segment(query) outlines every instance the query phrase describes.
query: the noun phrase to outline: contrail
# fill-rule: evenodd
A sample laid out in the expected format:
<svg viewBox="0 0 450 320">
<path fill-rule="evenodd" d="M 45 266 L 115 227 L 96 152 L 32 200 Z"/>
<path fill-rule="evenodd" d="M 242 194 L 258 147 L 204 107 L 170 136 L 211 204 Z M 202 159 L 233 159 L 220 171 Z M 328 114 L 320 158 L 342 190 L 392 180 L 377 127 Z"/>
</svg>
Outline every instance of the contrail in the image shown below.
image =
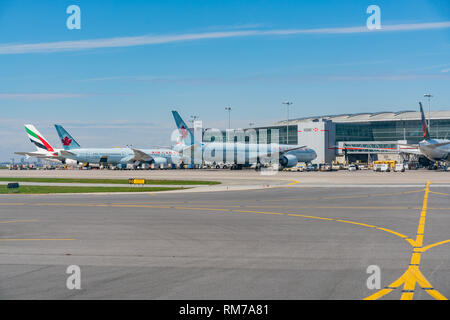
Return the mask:
<svg viewBox="0 0 450 320">
<path fill-rule="evenodd" d="M 4 44 L 0 45 L 0 54 L 4 55 L 11 54 L 46 53 L 85 50 L 101 48 L 128 47 L 150 45 L 188 41 L 244 37 L 259 36 L 276 36 L 299 35 L 330 34 L 348 34 L 411 31 L 450 28 L 450 21 L 439 22 L 410 24 L 386 25 L 377 30 L 370 30 L 364 26 L 352 27 L 326 28 L 308 29 L 287 29 L 265 30 L 252 30 L 230 31 L 180 34 L 176 35 L 149 35 L 129 37 L 121 37 L 97 39 L 72 41 L 46 42 L 26 44 Z"/>
</svg>

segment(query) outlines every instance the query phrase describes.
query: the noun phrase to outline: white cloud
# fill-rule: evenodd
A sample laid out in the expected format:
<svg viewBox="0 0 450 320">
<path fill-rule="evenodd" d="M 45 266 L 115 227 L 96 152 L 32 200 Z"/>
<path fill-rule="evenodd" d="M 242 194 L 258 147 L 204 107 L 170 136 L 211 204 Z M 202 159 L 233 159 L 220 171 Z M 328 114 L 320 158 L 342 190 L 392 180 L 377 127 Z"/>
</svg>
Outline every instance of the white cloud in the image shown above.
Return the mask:
<svg viewBox="0 0 450 320">
<path fill-rule="evenodd" d="M 328 28 L 306 29 L 288 29 L 266 30 L 251 30 L 229 31 L 198 33 L 181 34 L 175 35 L 149 35 L 129 37 L 121 37 L 74 41 L 47 42 L 30 44 L 6 44 L 0 45 L 0 54 L 11 54 L 44 53 L 95 49 L 100 48 L 127 47 L 159 44 L 210 39 L 233 38 L 237 37 L 260 36 L 277 36 L 290 35 L 313 34 L 343 34 L 368 33 L 424 30 L 450 28 L 450 21 L 443 22 L 409 24 L 383 25 L 381 30 L 370 30 L 363 26 L 353 27 Z"/>
</svg>

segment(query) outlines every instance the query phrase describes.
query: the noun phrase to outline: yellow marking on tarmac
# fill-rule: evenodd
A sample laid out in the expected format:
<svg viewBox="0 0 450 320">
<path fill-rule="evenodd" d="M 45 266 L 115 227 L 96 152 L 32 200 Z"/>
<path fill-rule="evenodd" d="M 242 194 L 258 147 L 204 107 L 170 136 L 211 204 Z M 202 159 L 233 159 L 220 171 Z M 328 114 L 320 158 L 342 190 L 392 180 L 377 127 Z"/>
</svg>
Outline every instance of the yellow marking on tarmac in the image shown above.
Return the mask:
<svg viewBox="0 0 450 320">
<path fill-rule="evenodd" d="M 430 248 L 445 243 L 450 242 L 450 240 L 448 240 L 433 244 L 423 248 L 423 239 L 427 212 L 430 181 L 427 181 L 424 198 L 415 240 L 410 239 L 410 243 L 413 247 L 413 251 L 411 256 L 410 265 L 403 275 L 396 280 L 387 287 L 373 294 L 364 300 L 375 300 L 380 298 L 401 286 L 404 285 L 402 291 L 401 300 L 412 300 L 415 292 L 416 283 L 420 286 L 431 296 L 436 299 L 442 300 L 446 300 L 448 299 L 435 289 L 432 286 L 419 269 L 421 260 L 421 254 Z M 382 230 L 382 228 L 376 228 Z"/>
<path fill-rule="evenodd" d="M 335 219 L 320 217 L 312 216 L 297 214 L 288 214 L 288 216 L 294 216 L 307 218 L 323 220 L 335 221 Z"/>
<path fill-rule="evenodd" d="M 325 198 L 318 197 L 304 198 L 291 198 L 279 199 L 281 198 L 273 199 L 262 200 L 258 202 L 267 202 L 300 201 L 318 201 L 322 200 L 343 199 L 365 198 L 367 197 L 390 196 L 400 194 L 406 194 L 420 192 L 425 190 L 420 188 L 419 190 L 415 190 L 403 192 L 398 192 L 378 194 L 368 194 L 348 196 L 325 197 Z M 5 206 L 28 205 L 38 205 L 71 206 L 78 207 L 89 206 L 89 204 L 85 204 L 73 203 L 72 204 L 66 203 L 36 203 L 32 204 L 26 203 L 0 203 L 0 206 Z M 214 204 L 214 201 L 189 201 L 189 203 L 210 203 Z M 186 202 L 166 202 L 169 204 L 184 203 Z M 44 194 L 38 195 L 34 194 L 33 196 L 48 196 L 48 194 Z M 234 202 L 237 200 L 221 200 L 224 201 L 230 202 Z M 108 206 L 107 204 L 103 204 L 100 206 Z M 158 201 L 158 203 L 167 203 L 163 202 Z M 98 194 L 99 197 L 103 194 Z M 300 183 L 298 181 L 294 181 L 297 183 Z M 151 194 L 157 194 L 156 192 Z M 90 206 L 96 206 L 95 204 Z"/>
<path fill-rule="evenodd" d="M 394 234 L 400 237 L 405 239 L 409 237 L 407 236 L 402 234 L 386 228 L 377 227 L 377 229 L 387 232 Z"/>
<path fill-rule="evenodd" d="M 430 191 L 429 193 L 441 195 L 446 195 L 446 196 L 450 195 L 450 194 L 446 193 L 437 192 L 433 191 Z"/>
<path fill-rule="evenodd" d="M 301 208 L 304 209 L 355 209 L 380 210 L 384 209 L 385 210 L 400 210 L 421 209 L 417 207 L 387 206 L 325 206 L 321 205 L 317 206 L 306 206 L 302 205 Z M 296 206 L 287 206 L 283 205 L 275 206 L 263 206 L 247 205 L 243 205 L 243 207 L 252 208 L 293 208 L 298 209 L 298 205 Z M 429 209 L 444 210 L 450 210 L 450 208 L 431 208 Z M 230 206 L 222 206 L 225 207 L 232 207 Z"/>
<path fill-rule="evenodd" d="M 393 290 L 397 288 L 402 284 L 404 280 L 403 279 L 405 274 L 403 274 L 403 275 L 388 286 L 383 289 L 364 299 L 365 300 L 376 300 L 391 292 Z"/>
<path fill-rule="evenodd" d="M 341 222 L 346 223 L 359 225 L 371 228 L 377 228 L 376 226 L 366 224 L 357 222 L 350 221 L 344 220 L 336 220 L 337 222 Z M 379 228 L 378 229 L 386 231 L 388 229 L 381 228 Z"/>
<path fill-rule="evenodd" d="M 262 200 L 259 202 L 270 202 L 291 201 L 318 201 L 323 200 L 344 199 L 366 198 L 373 198 L 383 196 L 391 196 L 396 195 L 407 194 L 416 193 L 424 191 L 423 187 L 422 189 L 403 192 L 382 193 L 378 194 L 363 194 L 359 195 L 343 196 L 326 197 L 302 198 L 298 198 L 272 199 Z"/>
<path fill-rule="evenodd" d="M 230 210 L 233 212 L 251 213 L 258 213 L 265 214 L 280 215 L 284 215 L 284 213 L 270 212 L 257 211 L 241 210 Z"/>
<path fill-rule="evenodd" d="M 209 208 L 189 207 L 173 207 L 174 209 L 189 210 L 196 210 L 213 211 L 231 211 L 228 209 L 213 208 Z"/>
<path fill-rule="evenodd" d="M 431 182 L 427 182 L 427 187 L 423 189 L 397 193 L 344 196 L 322 198 L 323 199 L 344 199 L 374 197 L 379 196 L 399 194 L 406 194 L 425 191 L 424 199 L 415 241 L 409 238 L 405 235 L 389 229 L 347 220 L 340 220 L 322 217 L 312 216 L 297 214 L 286 214 L 289 216 L 293 216 L 313 219 L 333 221 L 361 226 L 387 232 L 397 236 L 407 241 L 414 249 L 411 258 L 411 262 L 409 267 L 403 275 L 386 288 L 381 290 L 366 298 L 367 299 L 378 299 L 404 284 L 402 295 L 402 299 L 413 299 L 415 290 L 416 283 L 418 283 L 428 294 L 436 299 L 446 299 L 446 297 L 434 289 L 419 269 L 422 253 L 431 248 L 442 244 L 450 242 L 450 239 L 427 246 L 422 248 L 426 217 L 428 205 L 428 196 L 430 192 L 429 186 Z M 281 215 L 285 215 L 285 213 L 260 211 L 242 210 L 201 207 L 171 206 L 164 206 L 129 204 L 78 204 L 56 203 L 40 203 L 36 204 L 25 204 L 28 205 L 35 205 L 87 207 L 92 206 L 129 207 L 172 208 L 182 210 L 195 210 L 214 211 L 231 212 L 254 213 Z M 0 241 L 55 241 L 74 240 L 76 239 L 0 239 Z M 317 208 L 323 207 L 324 208 L 367 209 L 376 207 L 354 207 L 348 206 L 344 207 L 332 206 L 318 206 Z M 407 207 L 385 207 L 394 210 L 401 210 L 408 209 Z M 311 198 L 309 199 L 291 199 L 294 200 L 320 200 L 321 198 Z M 21 203 L 8 203 L 4 205 L 26 205 Z M 286 201 L 290 199 L 276 199 L 279 201 Z M 448 210 L 449 208 L 435 208 L 441 210 Z M 377 207 L 378 210 L 382 208 Z"/>
<path fill-rule="evenodd" d="M 87 204 L 75 203 L 43 203 L 27 204 L 23 203 L 19 205 L 25 205 L 50 206 L 73 207 L 129 207 L 135 207 L 164 208 L 168 208 L 171 206 L 160 206 L 165 204 L 169 205 L 176 204 L 183 204 L 186 202 L 138 202 L 136 203 L 123 203 L 101 204 L 93 204 L 85 203 Z M 355 209 L 378 210 L 384 209 L 385 210 L 402 210 L 419 209 L 418 207 L 388 206 L 332 206 L 320 205 L 318 206 L 302 206 L 302 208 L 313 209 Z M 220 205 L 217 207 L 224 208 L 280 208 L 280 206 L 268 206 L 246 205 Z M 450 211 L 450 208 L 439 208 L 436 207 L 428 209 Z M 282 206 L 282 208 L 293 208 L 297 209 L 299 206 Z M 200 208 L 209 208 L 210 206 L 206 207 L 197 207 Z M 185 203 L 188 205 L 190 203 Z"/>
<path fill-rule="evenodd" d="M 0 221 L 0 224 L 13 223 L 31 222 L 35 222 L 39 220 L 31 219 L 33 220 L 14 220 Z"/>
<path fill-rule="evenodd" d="M 130 204 L 126 205 L 116 204 L 113 204 L 109 205 L 104 205 L 110 207 L 127 208 L 155 208 L 166 209 L 171 207 L 169 206 L 160 206 L 139 204 L 135 205 Z"/>
<path fill-rule="evenodd" d="M 382 209 L 389 210 L 408 210 L 411 208 L 407 207 L 390 207 L 372 206 L 316 206 L 310 208 L 328 209 L 367 209 L 378 210 Z M 303 207 L 305 208 L 309 208 L 310 207 Z"/>
<path fill-rule="evenodd" d="M 292 182 L 286 185 L 294 185 L 300 183 L 300 182 L 296 180 L 292 180 Z"/>
<path fill-rule="evenodd" d="M 158 201 L 153 201 L 149 202 L 148 201 L 144 202 L 136 202 L 128 203 L 130 202 L 124 203 L 114 203 L 112 204 L 119 205 L 129 205 L 146 204 L 183 204 L 186 202 L 178 202 L 168 201 L 164 202 Z"/>
<path fill-rule="evenodd" d="M 40 206 L 52 206 L 71 207 L 92 207 L 107 206 L 107 204 L 99 204 L 81 203 L 35 203 L 31 205 Z"/>
<path fill-rule="evenodd" d="M 401 192 L 404 194 L 408 194 L 413 193 L 422 192 L 426 190 L 424 187 L 423 189 L 415 190 L 405 192 Z"/>
<path fill-rule="evenodd" d="M 213 208 L 242 208 L 247 207 L 249 206 L 241 205 L 220 205 Z M 207 206 L 197 206 L 197 208 L 210 208 L 211 206 L 209 205 Z M 190 204 L 185 204 L 188 205 Z"/>
<path fill-rule="evenodd" d="M 128 207 L 149 208 L 166 209 L 171 208 L 179 210 L 193 210 L 212 211 L 231 212 L 252 213 L 256 213 L 276 215 L 285 215 L 286 213 L 275 212 L 259 211 L 246 210 L 226 209 L 221 208 L 201 207 L 173 206 L 160 206 L 140 204 L 86 204 L 64 203 L 38 203 L 34 204 L 26 204 L 31 205 L 46 206 L 44 205 L 53 206 L 84 207 L 117 207 L 124 208 Z M 411 243 L 407 236 L 386 228 L 382 228 L 366 224 L 352 221 L 342 220 L 338 220 L 330 218 L 297 214 L 286 214 L 289 216 L 294 216 L 313 219 L 320 220 L 336 221 L 339 222 L 352 224 L 359 225 L 370 228 L 375 228 L 398 236 L 402 238 Z"/>
<path fill-rule="evenodd" d="M 346 220 L 327 218 L 319 217 L 315 216 L 311 216 L 296 214 L 288 214 L 288 216 L 296 216 L 300 217 L 316 219 L 333 221 L 350 224 L 358 225 L 369 228 L 373 228 L 393 234 L 405 240 L 410 244 L 413 245 L 413 240 L 408 238 L 407 236 L 392 230 L 385 228 L 375 226 L 358 222 Z"/>
<path fill-rule="evenodd" d="M 422 248 L 421 251 L 422 252 L 428 251 L 427 250 L 432 248 L 443 244 L 448 243 L 450 242 L 450 238 L 449 240 L 447 240 L 439 242 L 432 244 L 429 245 Z"/>
<path fill-rule="evenodd" d="M 0 238 L 0 241 L 69 241 L 76 240 L 75 238 Z"/>
</svg>

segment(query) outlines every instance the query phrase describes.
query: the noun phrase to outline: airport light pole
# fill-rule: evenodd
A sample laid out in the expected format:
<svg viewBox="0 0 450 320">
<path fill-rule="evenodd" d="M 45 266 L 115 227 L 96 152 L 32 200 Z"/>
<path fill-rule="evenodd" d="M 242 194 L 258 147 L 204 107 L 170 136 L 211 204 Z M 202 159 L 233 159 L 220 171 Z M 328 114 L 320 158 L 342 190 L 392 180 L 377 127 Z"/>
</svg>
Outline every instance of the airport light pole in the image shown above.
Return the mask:
<svg viewBox="0 0 450 320">
<path fill-rule="evenodd" d="M 428 126 L 430 129 L 431 113 L 431 106 L 430 101 L 433 96 L 430 94 L 424 94 L 424 97 L 428 98 L 428 107 L 429 111 L 428 116 Z"/>
<path fill-rule="evenodd" d="M 230 114 L 232 109 L 230 105 L 229 107 L 225 107 L 225 110 L 228 111 L 228 129 L 231 129 Z"/>
<path fill-rule="evenodd" d="M 286 144 L 289 144 L 289 139 L 288 141 L 289 137 L 289 106 L 293 104 L 292 102 L 287 101 L 283 102 L 284 106 L 285 104 L 287 108 L 287 116 L 286 133 Z"/>
<path fill-rule="evenodd" d="M 192 122 L 192 128 L 194 125 L 195 119 L 196 121 L 199 117 L 200 116 L 192 115 L 189 117 L 191 118 L 190 122 Z"/>
</svg>

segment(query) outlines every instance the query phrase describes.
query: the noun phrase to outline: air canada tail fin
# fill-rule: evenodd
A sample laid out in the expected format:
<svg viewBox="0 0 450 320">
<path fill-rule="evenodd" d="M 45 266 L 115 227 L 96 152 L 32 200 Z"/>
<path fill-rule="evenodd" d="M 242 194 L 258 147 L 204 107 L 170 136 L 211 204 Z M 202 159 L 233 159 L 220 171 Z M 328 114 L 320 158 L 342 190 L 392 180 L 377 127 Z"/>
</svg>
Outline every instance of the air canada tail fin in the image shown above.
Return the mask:
<svg viewBox="0 0 450 320">
<path fill-rule="evenodd" d="M 39 152 L 54 152 L 54 149 L 50 144 L 44 137 L 34 126 L 30 124 L 26 124 L 25 127 L 26 132 L 30 140 L 36 147 Z"/>
<path fill-rule="evenodd" d="M 77 142 L 61 125 L 56 125 L 55 123 L 55 127 L 58 134 L 60 138 L 63 145 L 63 148 L 66 150 L 76 149 L 80 148 L 80 146 Z"/>
<path fill-rule="evenodd" d="M 425 115 L 423 109 L 422 104 L 423 103 L 419 102 L 421 115 L 422 128 L 423 134 L 425 140 L 429 140 L 430 138 L 429 130 L 428 125 L 426 121 Z"/>
<path fill-rule="evenodd" d="M 177 111 L 172 111 L 172 114 L 174 118 L 176 124 L 179 131 L 180 137 L 178 142 L 185 145 L 190 146 L 194 144 L 194 138 L 193 134 L 183 120 Z"/>
</svg>

